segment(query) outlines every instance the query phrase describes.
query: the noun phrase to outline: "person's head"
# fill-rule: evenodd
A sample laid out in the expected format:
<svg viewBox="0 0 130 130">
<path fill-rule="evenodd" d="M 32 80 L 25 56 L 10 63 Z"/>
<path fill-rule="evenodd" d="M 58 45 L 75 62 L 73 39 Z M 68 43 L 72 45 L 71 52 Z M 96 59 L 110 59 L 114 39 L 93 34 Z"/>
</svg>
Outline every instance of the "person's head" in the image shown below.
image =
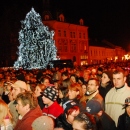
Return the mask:
<svg viewBox="0 0 130 130">
<path fill-rule="evenodd" d="M 110 71 L 104 71 L 102 75 L 101 82 L 103 84 L 105 84 L 109 82 L 110 81 L 112 81 L 112 72 Z"/>
<path fill-rule="evenodd" d="M 14 88 L 13 89 L 12 91 L 13 97 L 15 100 L 17 96 L 19 93 L 23 93 L 27 91 L 28 91 L 28 89 L 27 85 L 24 81 L 18 80 L 13 84 L 10 85 Z"/>
<path fill-rule="evenodd" d="M 13 101 L 13 94 L 11 90 L 8 94 L 9 101 Z"/>
<path fill-rule="evenodd" d="M 54 122 L 52 118 L 48 116 L 41 116 L 37 118 L 36 118 L 33 122 L 31 126 L 32 126 L 32 130 L 43 130 L 41 129 L 48 130 L 53 130 L 54 128 Z"/>
<path fill-rule="evenodd" d="M 70 78 L 71 83 L 76 83 L 78 81 L 78 77 L 74 74 L 72 74 L 71 73 Z"/>
<path fill-rule="evenodd" d="M 122 108 L 125 108 L 126 112 L 128 115 L 129 117 L 130 115 L 130 97 L 129 97 L 125 99 L 125 104 L 123 105 L 124 107 Z"/>
<path fill-rule="evenodd" d="M 69 78 L 68 78 L 64 80 L 63 80 L 60 85 L 64 87 L 68 88 L 68 85 L 69 87 L 71 83 Z"/>
<path fill-rule="evenodd" d="M 43 90 L 47 87 L 43 84 L 38 84 L 36 87 L 34 92 L 36 97 L 40 96 L 42 91 L 45 91 Z"/>
<path fill-rule="evenodd" d="M 93 93 L 97 91 L 99 87 L 99 80 L 96 78 L 90 78 L 88 81 L 87 90 L 88 95 L 89 94 Z"/>
<path fill-rule="evenodd" d="M 42 99 L 44 104 L 48 105 L 49 106 L 53 104 L 53 102 L 55 102 L 57 100 L 58 96 L 58 91 L 54 86 L 50 86 L 48 87 L 42 92 L 41 93 Z"/>
<path fill-rule="evenodd" d="M 85 95 L 87 91 L 87 85 L 83 84 L 82 83 L 82 87 L 83 95 Z"/>
<path fill-rule="evenodd" d="M 84 85 L 84 78 L 83 77 L 79 77 L 78 79 L 78 83 L 82 85 L 83 83 Z"/>
<path fill-rule="evenodd" d="M 92 115 L 96 115 L 101 116 L 103 112 L 103 110 L 100 102 L 94 99 L 92 99 L 88 101 L 86 105 L 86 112 Z"/>
<path fill-rule="evenodd" d="M 87 113 L 81 113 L 77 115 L 74 119 L 73 123 L 72 124 L 73 130 L 94 130 L 95 124 L 96 124 L 93 116 Z"/>
<path fill-rule="evenodd" d="M 101 67 L 100 66 L 97 70 L 97 74 L 100 75 L 102 75 L 103 71 L 103 68 Z"/>
<path fill-rule="evenodd" d="M 124 76 L 124 71 L 122 70 L 115 70 L 113 73 L 113 83 L 115 88 L 120 88 L 125 85 L 126 79 L 125 74 Z"/>
<path fill-rule="evenodd" d="M 58 88 L 59 96 L 60 99 L 67 97 L 68 93 L 68 88 L 63 86 L 61 86 Z"/>
<path fill-rule="evenodd" d="M 76 99 L 74 98 L 81 99 L 83 96 L 83 94 L 81 85 L 77 83 L 75 83 L 71 84 L 68 88 L 69 89 L 68 96 L 69 99 Z"/>
<path fill-rule="evenodd" d="M 12 117 L 9 111 L 8 105 L 1 99 L 0 100 L 0 124 L 4 122 L 2 121 L 7 117 L 10 119 L 12 119 Z"/>
<path fill-rule="evenodd" d="M 46 76 L 47 77 L 42 77 L 41 80 L 41 84 L 45 85 L 47 88 L 50 84 L 50 78 Z"/>
<path fill-rule="evenodd" d="M 75 116 L 76 116 L 80 113 L 80 109 L 78 104 L 72 100 L 68 100 L 70 101 L 65 102 L 63 105 L 64 112 L 66 117 L 66 121 L 70 124 L 72 124 L 73 121 Z"/>
<path fill-rule="evenodd" d="M 69 76 L 68 72 L 67 71 L 63 71 L 65 72 L 62 72 L 61 76 L 62 80 L 64 80 L 68 78 Z"/>
<path fill-rule="evenodd" d="M 17 95 L 16 102 L 15 101 L 16 105 L 16 108 L 18 112 L 21 116 L 23 116 L 32 109 L 36 108 L 38 105 L 37 98 L 35 97 L 34 96 L 32 92 L 23 92 L 25 93 L 21 93 Z"/>
<path fill-rule="evenodd" d="M 83 74 L 84 81 L 88 81 L 90 77 L 90 72 L 87 70 L 85 70 Z"/>
</svg>

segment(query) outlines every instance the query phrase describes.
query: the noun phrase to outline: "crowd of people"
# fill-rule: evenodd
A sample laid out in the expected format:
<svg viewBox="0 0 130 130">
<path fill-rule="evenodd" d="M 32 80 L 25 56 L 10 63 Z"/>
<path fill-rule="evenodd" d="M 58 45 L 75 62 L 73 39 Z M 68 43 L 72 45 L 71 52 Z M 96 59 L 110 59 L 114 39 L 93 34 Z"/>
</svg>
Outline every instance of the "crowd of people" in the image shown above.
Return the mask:
<svg viewBox="0 0 130 130">
<path fill-rule="evenodd" d="M 26 70 L 20 69 L 16 70 L 12 68 L 0 68 L 0 129 L 3 130 L 130 130 L 130 72 L 130 62 L 122 62 L 120 63 L 114 63 L 99 65 L 86 66 L 82 66 L 71 68 L 60 68 L 58 67 L 50 69 L 44 69 L 40 70 L 36 69 L 32 70 Z"/>
</svg>

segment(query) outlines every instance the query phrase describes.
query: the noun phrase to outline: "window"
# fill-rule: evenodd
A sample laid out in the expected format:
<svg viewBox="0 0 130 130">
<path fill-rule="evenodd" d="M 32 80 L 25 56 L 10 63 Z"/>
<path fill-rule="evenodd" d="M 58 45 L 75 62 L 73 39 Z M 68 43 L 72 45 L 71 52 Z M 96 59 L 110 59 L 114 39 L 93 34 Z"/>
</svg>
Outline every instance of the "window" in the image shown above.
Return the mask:
<svg viewBox="0 0 130 130">
<path fill-rule="evenodd" d="M 70 49 L 71 52 L 76 52 L 77 50 L 76 42 L 71 40 L 70 43 L 71 44 Z"/>
<path fill-rule="evenodd" d="M 61 37 L 61 30 L 58 30 L 58 36 Z"/>
<path fill-rule="evenodd" d="M 59 15 L 59 20 L 62 22 L 64 22 L 64 15 L 62 14 Z"/>
<path fill-rule="evenodd" d="M 75 32 L 73 32 L 73 38 L 75 38 Z"/>
<path fill-rule="evenodd" d="M 79 33 L 79 38 L 81 38 L 81 33 Z"/>
<path fill-rule="evenodd" d="M 66 37 L 66 31 L 64 31 L 64 37 Z"/>
<path fill-rule="evenodd" d="M 63 44 L 64 52 L 68 52 L 68 41 L 67 40 L 63 40 Z"/>
<path fill-rule="evenodd" d="M 70 36 L 72 39 L 72 32 L 70 32 Z"/>
</svg>

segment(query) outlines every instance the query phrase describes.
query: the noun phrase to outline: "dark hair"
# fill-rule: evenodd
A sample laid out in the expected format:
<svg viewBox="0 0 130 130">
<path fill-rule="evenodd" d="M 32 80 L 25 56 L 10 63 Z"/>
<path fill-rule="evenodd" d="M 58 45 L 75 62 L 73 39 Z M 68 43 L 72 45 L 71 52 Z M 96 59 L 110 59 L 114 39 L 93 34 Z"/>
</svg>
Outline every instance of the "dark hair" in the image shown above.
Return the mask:
<svg viewBox="0 0 130 130">
<path fill-rule="evenodd" d="M 68 88 L 63 86 L 59 86 L 58 91 L 59 89 L 62 93 L 63 97 L 66 97 L 68 93 Z"/>
<path fill-rule="evenodd" d="M 95 130 L 96 126 L 96 124 L 95 120 L 93 116 L 87 113 L 81 113 L 77 115 L 74 119 L 75 122 L 75 120 L 80 122 L 83 123 L 82 128 L 85 130 Z"/>
<path fill-rule="evenodd" d="M 61 76 L 66 75 L 64 76 L 69 76 L 69 74 L 66 70 L 65 72 L 63 72 L 62 71 Z"/>
<path fill-rule="evenodd" d="M 120 70 L 118 69 L 114 71 L 113 74 L 117 74 L 122 73 L 125 78 L 125 74 L 124 70 Z"/>
<path fill-rule="evenodd" d="M 50 83 L 50 78 L 47 76 L 43 76 L 44 77 L 41 77 L 40 81 L 41 85 L 46 79 L 48 79 Z"/>
</svg>

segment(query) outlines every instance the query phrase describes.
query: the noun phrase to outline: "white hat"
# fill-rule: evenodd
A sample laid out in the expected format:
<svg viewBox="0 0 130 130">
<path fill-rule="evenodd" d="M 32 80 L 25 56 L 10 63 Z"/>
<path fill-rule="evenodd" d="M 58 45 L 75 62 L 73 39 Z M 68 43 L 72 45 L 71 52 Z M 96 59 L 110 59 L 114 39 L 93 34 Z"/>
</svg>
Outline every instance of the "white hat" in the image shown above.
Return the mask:
<svg viewBox="0 0 130 130">
<path fill-rule="evenodd" d="M 27 84 L 23 81 L 19 80 L 18 80 L 13 84 L 11 84 L 12 87 L 17 88 L 21 88 L 26 90 L 27 92 L 28 90 Z"/>
<path fill-rule="evenodd" d="M 35 130 L 53 130 L 54 128 L 54 122 L 52 118 L 48 116 L 41 116 L 37 118 L 33 121 L 32 126 L 32 128 Z"/>
</svg>

